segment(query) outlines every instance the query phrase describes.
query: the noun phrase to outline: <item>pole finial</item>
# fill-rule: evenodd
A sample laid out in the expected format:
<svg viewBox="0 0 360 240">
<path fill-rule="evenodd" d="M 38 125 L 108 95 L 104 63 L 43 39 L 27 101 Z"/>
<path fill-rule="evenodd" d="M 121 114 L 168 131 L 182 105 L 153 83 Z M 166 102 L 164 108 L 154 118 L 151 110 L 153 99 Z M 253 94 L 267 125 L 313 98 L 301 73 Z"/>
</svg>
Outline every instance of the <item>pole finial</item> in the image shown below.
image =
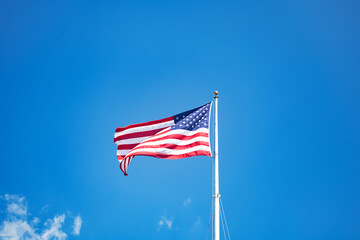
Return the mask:
<svg viewBox="0 0 360 240">
<path fill-rule="evenodd" d="M 216 98 L 218 97 L 218 91 L 214 91 L 215 96 L 213 97 Z"/>
</svg>

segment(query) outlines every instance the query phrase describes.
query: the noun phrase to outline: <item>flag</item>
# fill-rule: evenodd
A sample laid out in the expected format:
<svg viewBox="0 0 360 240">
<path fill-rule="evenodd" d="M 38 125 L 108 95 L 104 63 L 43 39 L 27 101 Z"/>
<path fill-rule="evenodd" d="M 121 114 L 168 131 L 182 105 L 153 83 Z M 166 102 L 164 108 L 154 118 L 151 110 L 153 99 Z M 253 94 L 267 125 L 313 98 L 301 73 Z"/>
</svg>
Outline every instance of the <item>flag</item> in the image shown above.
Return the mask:
<svg viewBox="0 0 360 240">
<path fill-rule="evenodd" d="M 178 159 L 201 155 L 211 156 L 209 136 L 209 127 L 212 101 L 200 107 L 163 119 L 142 123 L 130 125 L 126 127 L 116 129 L 114 139 L 114 143 L 118 144 L 117 153 L 117 157 L 120 163 L 120 168 L 126 176 L 127 174 L 127 168 L 133 157 L 139 155 L 167 159 Z"/>
</svg>

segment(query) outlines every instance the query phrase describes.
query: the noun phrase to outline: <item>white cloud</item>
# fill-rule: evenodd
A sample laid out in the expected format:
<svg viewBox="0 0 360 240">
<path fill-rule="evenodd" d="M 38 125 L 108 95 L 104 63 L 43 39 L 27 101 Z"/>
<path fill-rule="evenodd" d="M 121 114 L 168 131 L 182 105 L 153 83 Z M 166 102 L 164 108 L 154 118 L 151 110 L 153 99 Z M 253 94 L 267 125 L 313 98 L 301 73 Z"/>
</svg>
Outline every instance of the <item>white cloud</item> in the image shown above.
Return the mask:
<svg viewBox="0 0 360 240">
<path fill-rule="evenodd" d="M 47 240 L 53 238 L 61 240 L 66 239 L 67 236 L 68 235 L 61 230 L 63 224 L 65 220 L 65 214 L 61 214 L 63 215 L 56 216 L 52 219 L 48 219 L 45 223 L 45 226 L 49 227 L 43 231 L 42 236 L 41 234 L 42 239 Z"/>
<path fill-rule="evenodd" d="M 167 218 L 165 216 L 161 216 L 161 217 L 158 223 L 158 226 L 161 227 L 165 226 L 170 230 L 172 229 L 173 221 L 173 217 Z"/>
<path fill-rule="evenodd" d="M 80 230 L 82 225 L 82 218 L 80 216 L 76 216 L 74 222 L 73 228 L 73 232 L 75 235 L 79 235 L 80 234 Z"/>
<path fill-rule="evenodd" d="M 27 211 L 27 203 L 25 198 L 18 195 L 13 195 L 5 194 L 4 196 L 0 196 L 0 198 L 5 200 L 6 207 L 7 219 L 1 220 L 0 231 L 0 239 L 13 240 L 27 239 L 28 240 L 46 240 L 50 239 L 65 240 L 68 236 L 62 229 L 65 225 L 66 214 L 57 215 L 51 219 L 47 219 L 43 225 L 39 228 L 40 219 L 38 217 L 34 217 L 31 221 L 26 220 L 32 215 Z M 74 224 L 74 234 L 79 236 L 82 221 L 79 216 L 75 217 Z"/>
<path fill-rule="evenodd" d="M 187 198 L 183 203 L 184 207 L 185 207 L 191 203 L 191 198 Z"/>
<path fill-rule="evenodd" d="M 16 194 L 12 195 L 8 194 L 5 194 L 4 197 L 6 201 L 10 201 L 15 200 L 20 202 L 24 202 L 25 198 L 26 197 L 20 197 L 20 196 Z"/>
<path fill-rule="evenodd" d="M 27 213 L 27 208 L 21 205 L 16 204 L 14 203 L 10 203 L 12 204 L 8 204 L 7 209 L 8 213 L 17 215 L 21 216 L 22 215 L 26 215 Z"/>
<path fill-rule="evenodd" d="M 22 216 L 26 216 L 27 214 L 27 204 L 24 197 L 20 197 L 19 195 L 12 195 L 6 194 L 5 193 L 4 198 L 6 201 L 7 209 L 7 213 L 11 215 L 16 215 L 20 217 Z"/>
<path fill-rule="evenodd" d="M 0 238 L 2 239 L 15 240 L 25 239 L 24 238 L 28 239 L 32 239 L 36 240 L 41 238 L 35 233 L 33 228 L 25 221 L 19 220 L 15 220 L 13 221 L 4 221 L 2 224 L 0 232 Z"/>
<path fill-rule="evenodd" d="M 31 222 L 32 224 L 37 225 L 40 221 L 41 220 L 37 217 L 35 217 Z"/>
</svg>

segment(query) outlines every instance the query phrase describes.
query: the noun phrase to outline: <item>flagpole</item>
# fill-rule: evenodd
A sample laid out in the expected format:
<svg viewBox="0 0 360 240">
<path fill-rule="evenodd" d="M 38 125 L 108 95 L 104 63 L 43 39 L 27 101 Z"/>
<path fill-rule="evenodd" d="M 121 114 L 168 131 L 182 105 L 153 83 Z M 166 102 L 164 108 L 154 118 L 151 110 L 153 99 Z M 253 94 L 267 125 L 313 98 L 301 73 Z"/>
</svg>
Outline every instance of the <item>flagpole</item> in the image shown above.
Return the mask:
<svg viewBox="0 0 360 240">
<path fill-rule="evenodd" d="M 216 90 L 214 93 L 215 109 L 214 107 L 215 112 L 214 127 L 215 128 L 214 135 L 214 162 L 215 160 L 214 167 L 214 196 L 213 194 L 214 202 L 214 234 L 215 240 L 219 240 L 220 238 L 220 221 L 219 210 L 220 212 L 219 204 L 219 200 L 220 196 L 219 191 L 219 176 L 218 155 L 218 93 Z"/>
</svg>

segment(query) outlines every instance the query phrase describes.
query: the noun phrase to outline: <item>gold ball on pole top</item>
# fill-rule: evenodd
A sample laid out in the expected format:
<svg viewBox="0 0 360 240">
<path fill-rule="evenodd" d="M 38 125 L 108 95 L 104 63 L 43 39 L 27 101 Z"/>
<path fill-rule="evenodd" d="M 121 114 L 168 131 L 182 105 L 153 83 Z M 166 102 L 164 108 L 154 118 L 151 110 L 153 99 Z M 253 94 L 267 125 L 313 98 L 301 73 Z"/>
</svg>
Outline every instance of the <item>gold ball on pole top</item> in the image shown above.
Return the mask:
<svg viewBox="0 0 360 240">
<path fill-rule="evenodd" d="M 215 97 L 216 99 L 218 96 L 218 91 L 214 91 Z"/>
</svg>

